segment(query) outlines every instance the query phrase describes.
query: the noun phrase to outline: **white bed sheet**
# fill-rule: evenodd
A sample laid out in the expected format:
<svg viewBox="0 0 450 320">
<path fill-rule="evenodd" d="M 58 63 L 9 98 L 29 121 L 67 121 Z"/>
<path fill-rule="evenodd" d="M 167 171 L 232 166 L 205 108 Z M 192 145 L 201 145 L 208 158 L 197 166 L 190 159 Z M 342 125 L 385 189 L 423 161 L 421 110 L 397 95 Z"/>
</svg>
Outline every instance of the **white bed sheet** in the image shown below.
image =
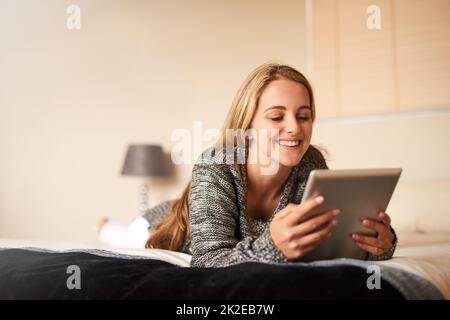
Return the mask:
<svg viewBox="0 0 450 320">
<path fill-rule="evenodd" d="M 432 283 L 443 295 L 445 298 L 450 300 L 450 233 L 425 233 L 410 232 L 406 233 L 398 233 L 399 244 L 392 260 L 376 262 L 383 265 L 390 266 L 418 275 Z M 184 267 L 189 267 L 191 256 L 183 253 L 158 249 L 119 249 L 95 243 L 76 243 L 49 241 L 31 240 L 21 240 L 0 238 L 0 248 L 16 248 L 31 247 L 57 251 L 78 250 L 101 250 L 118 254 L 157 259 Z"/>
<path fill-rule="evenodd" d="M 191 256 L 184 253 L 159 249 L 137 249 L 115 248 L 101 244 L 93 243 L 77 243 L 41 240 L 32 240 L 12 239 L 0 238 L 0 248 L 23 248 L 27 247 L 58 251 L 60 252 L 64 251 L 77 250 L 75 251 L 92 250 L 103 251 L 107 253 L 110 252 L 115 254 L 149 258 L 160 260 L 184 267 L 189 267 L 190 265 Z"/>
<path fill-rule="evenodd" d="M 406 232 L 404 233 L 398 233 L 398 246 L 393 258 L 389 260 L 379 262 L 380 264 L 397 268 L 418 275 L 432 283 L 443 295 L 446 299 L 450 300 L 450 233 L 430 233 Z"/>
</svg>

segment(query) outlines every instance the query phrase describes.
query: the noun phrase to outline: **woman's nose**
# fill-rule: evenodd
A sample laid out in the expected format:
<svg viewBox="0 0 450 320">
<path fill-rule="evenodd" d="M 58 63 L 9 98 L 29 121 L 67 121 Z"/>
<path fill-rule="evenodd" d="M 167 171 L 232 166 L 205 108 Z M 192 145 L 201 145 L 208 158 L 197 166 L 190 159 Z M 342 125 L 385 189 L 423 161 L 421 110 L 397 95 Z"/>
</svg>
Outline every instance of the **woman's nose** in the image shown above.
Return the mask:
<svg viewBox="0 0 450 320">
<path fill-rule="evenodd" d="M 285 126 L 286 131 L 295 135 L 296 134 L 300 131 L 300 125 L 296 118 L 297 117 L 289 117 L 289 119 L 287 119 L 286 128 Z"/>
</svg>

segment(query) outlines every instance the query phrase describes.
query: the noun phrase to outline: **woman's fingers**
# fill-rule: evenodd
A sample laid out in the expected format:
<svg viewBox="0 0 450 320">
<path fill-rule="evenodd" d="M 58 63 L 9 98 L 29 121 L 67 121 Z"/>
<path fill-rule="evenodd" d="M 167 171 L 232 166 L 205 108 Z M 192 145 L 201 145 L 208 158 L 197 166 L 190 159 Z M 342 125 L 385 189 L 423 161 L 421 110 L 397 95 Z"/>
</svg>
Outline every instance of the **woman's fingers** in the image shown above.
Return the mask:
<svg viewBox="0 0 450 320">
<path fill-rule="evenodd" d="M 296 208 L 297 204 L 292 203 L 288 203 L 285 208 L 278 212 L 275 216 L 275 217 L 279 219 L 283 219 L 289 215 L 290 215 L 294 208 Z"/>
<path fill-rule="evenodd" d="M 363 243 L 359 242 L 355 242 L 360 248 L 366 251 L 375 255 L 380 255 L 384 253 L 385 252 L 383 249 L 376 247 Z"/>
<path fill-rule="evenodd" d="M 318 206 L 324 202 L 324 197 L 320 196 L 306 200 L 305 202 L 298 205 L 290 212 L 290 214 L 285 217 L 286 223 L 289 225 L 294 225 L 298 224 L 301 220 L 306 218 L 308 213 L 313 209 Z"/>
<path fill-rule="evenodd" d="M 388 227 L 383 223 L 368 219 L 364 219 L 362 222 L 363 226 L 367 228 L 375 231 L 379 234 L 385 233 L 388 231 Z"/>
<path fill-rule="evenodd" d="M 395 237 L 393 233 L 391 231 L 389 226 L 387 226 L 383 223 L 365 219 L 362 223 L 363 225 L 364 226 L 377 232 L 378 234 L 376 238 L 385 241 L 391 245 L 394 241 Z"/>
<path fill-rule="evenodd" d="M 313 250 L 316 246 L 314 245 L 309 245 L 311 246 L 302 247 L 298 247 L 294 250 L 295 254 L 295 258 L 298 258 L 303 256 Z"/>
<path fill-rule="evenodd" d="M 384 253 L 386 251 L 390 248 L 390 246 L 386 239 L 381 239 L 374 237 L 366 236 L 359 234 L 352 234 L 352 239 L 357 242 L 365 244 L 382 249 Z"/>
<path fill-rule="evenodd" d="M 335 218 L 339 215 L 340 211 L 339 209 L 334 209 L 321 214 L 320 215 L 305 221 L 301 223 L 294 227 L 294 237 L 303 236 L 301 235 L 306 235 L 314 231 L 321 226 L 326 223 Z"/>
<path fill-rule="evenodd" d="M 317 245 L 320 242 L 326 239 L 331 235 L 331 232 L 335 227 L 338 221 L 334 220 L 330 222 L 329 222 L 327 226 L 324 228 L 318 231 L 309 234 L 302 237 L 295 243 L 295 247 L 301 247 L 313 245 Z"/>
<path fill-rule="evenodd" d="M 311 211 L 321 205 L 324 201 L 324 197 L 320 196 L 311 199 L 299 205 L 295 204 L 290 204 L 278 214 L 278 219 L 273 220 L 271 226 L 271 232 L 274 238 L 275 243 L 283 248 L 283 253 L 290 259 L 296 259 L 304 255 L 312 250 L 321 242 L 329 237 L 337 222 L 336 218 L 339 214 L 341 210 L 336 209 L 323 212 L 316 216 L 310 218 Z M 361 222 L 363 226 L 379 233 L 376 237 L 359 234 L 353 234 L 352 237 L 356 244 L 362 249 L 374 255 L 380 255 L 387 251 L 392 247 L 395 236 L 390 228 L 391 219 L 385 212 L 379 211 L 378 213 L 380 221 L 365 219 Z"/>
<path fill-rule="evenodd" d="M 384 212 L 380 211 L 379 214 L 379 216 L 381 220 L 385 225 L 389 227 L 391 222 L 391 220 L 389 216 Z"/>
</svg>

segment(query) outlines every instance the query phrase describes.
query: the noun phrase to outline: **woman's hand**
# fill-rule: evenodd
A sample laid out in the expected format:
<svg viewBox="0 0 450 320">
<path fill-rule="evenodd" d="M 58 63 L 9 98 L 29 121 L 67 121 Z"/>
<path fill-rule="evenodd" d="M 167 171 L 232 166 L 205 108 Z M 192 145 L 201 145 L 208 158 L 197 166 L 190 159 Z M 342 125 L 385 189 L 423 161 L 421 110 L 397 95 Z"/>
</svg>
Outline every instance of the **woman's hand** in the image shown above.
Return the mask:
<svg viewBox="0 0 450 320">
<path fill-rule="evenodd" d="M 269 227 L 271 238 L 275 244 L 288 260 L 296 260 L 312 250 L 320 243 L 329 237 L 337 222 L 336 217 L 341 212 L 337 209 L 324 212 L 307 220 L 309 212 L 324 201 L 324 197 L 318 196 L 298 205 L 294 204 L 288 204 L 285 208 L 275 215 Z"/>
<path fill-rule="evenodd" d="M 381 222 L 376 221 L 368 219 L 364 219 L 362 222 L 362 225 L 367 228 L 373 230 L 377 232 L 377 236 L 373 237 L 359 234 L 352 234 L 352 238 L 359 247 L 364 250 L 374 255 L 380 255 L 385 253 L 392 248 L 395 237 L 390 228 L 391 219 L 385 212 L 379 211 L 379 215 Z"/>
</svg>

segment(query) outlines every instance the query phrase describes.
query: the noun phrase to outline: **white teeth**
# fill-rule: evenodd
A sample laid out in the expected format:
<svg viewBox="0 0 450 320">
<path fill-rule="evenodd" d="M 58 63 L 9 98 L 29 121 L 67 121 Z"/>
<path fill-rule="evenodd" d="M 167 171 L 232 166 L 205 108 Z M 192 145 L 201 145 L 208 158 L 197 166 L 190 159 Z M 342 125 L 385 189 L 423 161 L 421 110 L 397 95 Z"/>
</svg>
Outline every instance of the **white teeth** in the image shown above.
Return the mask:
<svg viewBox="0 0 450 320">
<path fill-rule="evenodd" d="M 292 146 L 290 147 L 297 146 L 299 144 L 299 140 L 279 140 L 279 142 L 278 143 L 283 146 Z"/>
</svg>

